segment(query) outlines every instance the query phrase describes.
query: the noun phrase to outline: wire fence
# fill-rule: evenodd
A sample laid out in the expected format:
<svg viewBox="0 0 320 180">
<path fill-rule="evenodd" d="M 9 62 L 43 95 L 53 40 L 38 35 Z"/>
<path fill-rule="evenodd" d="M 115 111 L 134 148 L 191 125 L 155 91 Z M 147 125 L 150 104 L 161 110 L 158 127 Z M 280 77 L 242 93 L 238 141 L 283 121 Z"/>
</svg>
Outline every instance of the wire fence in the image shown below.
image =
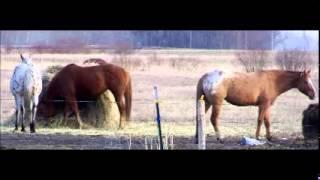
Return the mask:
<svg viewBox="0 0 320 180">
<path fill-rule="evenodd" d="M 189 102 L 196 103 L 196 99 L 187 99 L 183 100 L 157 100 L 159 101 L 151 100 L 133 100 L 132 103 L 137 104 L 153 104 L 157 102 L 159 102 L 159 104 L 181 104 L 187 102 Z M 43 101 L 46 102 L 68 102 L 87 103 L 95 103 L 98 101 L 92 100 L 78 100 L 74 101 L 58 99 L 54 99 L 56 100 Z M 306 107 L 305 105 L 297 104 L 291 105 L 287 103 L 289 102 L 283 101 L 277 101 L 272 105 L 277 105 L 281 104 L 285 105 L 290 108 L 294 107 L 292 108 Z M 0 101 L 10 101 L 14 102 L 15 100 L 16 99 L 8 98 L 1 98 Z M 228 106 L 237 106 L 229 103 L 228 103 L 223 103 L 219 105 Z M 105 102 L 119 104 L 119 102 L 115 101 L 105 100 Z M 311 102 L 318 102 L 318 100 L 315 100 Z M 248 105 L 251 106 L 259 106 L 257 105 Z M 299 101 L 298 101 L 296 102 L 301 102 Z"/>
<path fill-rule="evenodd" d="M 157 101 L 160 104 L 162 118 L 166 121 L 181 121 L 190 122 L 195 118 L 196 114 L 196 99 L 192 98 L 187 99 L 162 99 L 158 101 L 150 99 L 134 99 L 132 102 L 132 117 L 137 120 L 144 121 L 152 119 L 155 117 L 155 108 L 154 106 Z M 258 106 L 245 106 L 239 107 L 226 102 L 222 103 L 222 112 L 227 115 L 222 116 L 224 123 L 235 123 L 239 124 L 243 122 L 237 119 L 246 116 L 246 119 L 255 119 Z M 272 108 L 281 109 L 285 115 L 280 114 L 282 113 L 277 113 L 277 117 L 288 115 L 296 119 L 300 117 L 294 117 L 295 116 L 302 116 L 302 111 L 308 107 L 308 103 L 302 103 L 298 100 L 289 104 L 288 102 L 282 101 L 276 101 Z M 15 107 L 13 98 L 0 98 L 1 104 L 1 120 L 8 120 L 9 118 L 13 118 Z M 79 100 L 77 101 L 73 101 L 71 102 L 94 104 L 98 101 L 90 100 Z M 60 105 L 62 106 L 67 100 L 58 99 L 50 101 L 55 103 L 64 103 Z M 119 105 L 119 102 L 107 100 L 104 102 L 113 103 Z M 206 116 L 210 116 L 211 112 L 209 110 Z M 11 106 L 6 104 L 7 101 L 11 102 Z M 277 121 L 272 122 L 277 124 Z"/>
</svg>

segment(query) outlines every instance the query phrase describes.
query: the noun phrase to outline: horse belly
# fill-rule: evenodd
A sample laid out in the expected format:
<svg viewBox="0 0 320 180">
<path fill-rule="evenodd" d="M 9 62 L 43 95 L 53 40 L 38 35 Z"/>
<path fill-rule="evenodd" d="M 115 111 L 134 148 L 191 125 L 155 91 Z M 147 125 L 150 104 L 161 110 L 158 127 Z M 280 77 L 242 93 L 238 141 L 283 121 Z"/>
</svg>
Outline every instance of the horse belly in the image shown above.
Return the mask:
<svg viewBox="0 0 320 180">
<path fill-rule="evenodd" d="M 258 100 L 258 98 L 255 94 L 249 93 L 244 93 L 239 92 L 239 93 L 228 94 L 226 98 L 224 99 L 228 102 L 234 105 L 241 106 L 256 105 Z"/>
</svg>

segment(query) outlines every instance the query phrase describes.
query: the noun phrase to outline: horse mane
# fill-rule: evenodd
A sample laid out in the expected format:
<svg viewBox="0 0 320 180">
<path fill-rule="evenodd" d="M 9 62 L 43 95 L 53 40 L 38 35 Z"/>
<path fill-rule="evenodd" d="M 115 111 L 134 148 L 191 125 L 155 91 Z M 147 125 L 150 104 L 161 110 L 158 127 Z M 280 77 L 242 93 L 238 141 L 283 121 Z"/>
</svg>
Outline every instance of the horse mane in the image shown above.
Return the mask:
<svg viewBox="0 0 320 180">
<path fill-rule="evenodd" d="M 294 80 L 298 75 L 299 75 L 303 72 L 298 71 L 284 70 L 267 70 L 265 71 L 261 71 L 269 74 L 276 74 L 274 75 L 281 77 L 279 76 L 286 77 L 293 77 Z"/>
<path fill-rule="evenodd" d="M 269 82 L 273 82 L 275 83 L 276 91 L 280 93 L 278 94 L 282 94 L 284 92 L 285 92 L 291 88 L 292 88 L 296 87 L 298 82 L 299 82 L 300 76 L 302 72 L 298 71 L 284 70 L 268 70 L 264 71 L 261 71 L 261 72 L 266 74 L 269 79 L 274 79 Z"/>
</svg>

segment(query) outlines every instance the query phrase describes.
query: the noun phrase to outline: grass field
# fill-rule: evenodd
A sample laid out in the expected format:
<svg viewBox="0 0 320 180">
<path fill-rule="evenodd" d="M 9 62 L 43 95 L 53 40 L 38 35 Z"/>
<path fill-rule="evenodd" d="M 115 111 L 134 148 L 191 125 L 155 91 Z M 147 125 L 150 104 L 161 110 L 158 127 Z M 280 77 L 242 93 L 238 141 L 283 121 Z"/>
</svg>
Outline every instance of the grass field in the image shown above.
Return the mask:
<svg viewBox="0 0 320 180">
<path fill-rule="evenodd" d="M 112 137 L 116 140 L 122 136 L 141 144 L 131 148 L 145 149 L 144 143 L 145 137 L 155 137 L 157 133 L 156 125 L 154 121 L 155 111 L 153 100 L 153 85 L 158 86 L 159 94 L 161 101 L 160 108 L 164 135 L 173 136 L 176 143 L 174 149 L 193 149 L 197 147 L 191 142 L 195 131 L 195 94 L 197 81 L 202 74 L 215 68 L 219 68 L 229 71 L 244 71 L 237 62 L 233 51 L 185 50 L 149 50 L 147 51 L 138 51 L 124 57 L 112 54 L 33 54 L 34 63 L 44 71 L 50 65 L 65 65 L 71 63 L 81 64 L 85 60 L 89 58 L 102 58 L 126 68 L 131 73 L 133 81 L 133 99 L 132 120 L 128 128 L 120 131 L 108 131 L 100 129 L 81 130 L 57 127 L 58 128 L 44 128 L 40 127 L 37 135 L 25 134 L 32 137 L 49 136 L 53 139 L 61 135 L 66 135 L 65 138 L 76 137 Z M 318 102 L 318 94 L 316 100 L 311 101 L 297 90 L 292 90 L 279 97 L 272 108 L 271 119 L 271 131 L 279 140 L 277 145 L 268 145 L 260 148 L 265 149 L 311 149 L 318 148 L 317 143 L 303 144 L 301 130 L 302 111 L 312 102 Z M 210 113 L 206 115 L 207 124 L 206 131 L 209 135 L 208 142 L 208 149 L 236 149 L 243 148 L 236 145 L 242 136 L 254 137 L 257 120 L 257 107 L 239 107 L 231 105 L 225 102 L 220 119 L 222 135 L 226 137 L 226 142 L 222 145 L 215 141 L 213 129 L 209 121 Z M 14 140 L 23 135 L 22 133 L 12 134 L 12 116 L 14 112 L 14 101 L 9 89 L 9 81 L 14 67 L 20 61 L 18 54 L 1 54 L 1 132 L 3 136 L 8 138 L 6 142 L 12 142 L 8 139 Z M 49 146 L 19 146 L 15 147 L 15 143 L 9 143 L 8 148 L 44 148 L 55 149 L 54 143 Z M 313 81 L 317 90 L 319 82 L 317 65 L 313 72 Z M 103 148 L 100 146 L 89 146 L 83 141 L 85 149 Z M 268 69 L 276 68 L 271 58 Z M 260 135 L 265 136 L 264 126 Z M 69 148 L 67 144 L 59 148 Z M 81 148 L 75 145 L 71 149 Z M 105 149 L 112 148 L 108 145 Z M 286 141 L 280 140 L 286 137 Z"/>
</svg>

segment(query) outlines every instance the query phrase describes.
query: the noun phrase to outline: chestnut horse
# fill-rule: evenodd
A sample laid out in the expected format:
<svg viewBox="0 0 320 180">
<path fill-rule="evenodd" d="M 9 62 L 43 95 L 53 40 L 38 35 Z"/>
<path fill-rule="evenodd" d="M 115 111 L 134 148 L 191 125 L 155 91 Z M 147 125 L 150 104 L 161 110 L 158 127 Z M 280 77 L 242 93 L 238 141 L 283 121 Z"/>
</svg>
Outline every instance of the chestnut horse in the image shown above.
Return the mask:
<svg viewBox="0 0 320 180">
<path fill-rule="evenodd" d="M 80 117 L 77 101 L 96 101 L 97 97 L 107 90 L 110 90 L 114 95 L 120 111 L 120 123 L 119 128 L 122 129 L 125 127 L 125 122 L 129 120 L 130 116 L 132 99 L 132 95 L 131 78 L 128 72 L 118 66 L 110 64 L 101 65 L 97 66 L 81 67 L 74 64 L 70 64 L 66 66 L 55 75 L 49 85 L 47 91 L 44 95 L 43 100 L 40 101 L 39 110 L 48 118 L 56 114 L 57 113 L 54 107 L 54 101 L 64 100 L 64 122 L 66 119 L 68 106 L 76 116 L 80 129 L 82 128 L 83 124 Z"/>
<path fill-rule="evenodd" d="M 310 71 L 296 72 L 292 71 L 270 70 L 247 73 L 242 73 L 238 72 L 232 73 L 228 73 L 218 70 L 204 74 L 199 80 L 197 86 L 197 101 L 204 94 L 205 108 L 205 113 L 212 106 L 211 122 L 214 128 L 218 140 L 221 140 L 219 128 L 219 123 L 218 119 L 221 112 L 221 107 L 224 100 L 234 105 L 241 106 L 258 106 L 259 108 L 258 120 L 256 132 L 256 139 L 259 139 L 260 130 L 263 120 L 266 130 L 266 138 L 271 141 L 270 124 L 270 115 L 271 107 L 279 95 L 286 92 L 291 89 L 296 88 L 311 99 L 315 99 L 315 89 L 312 83 L 310 75 Z M 196 119 L 196 141 L 198 144 L 198 119 Z M 197 118 L 198 116 L 198 107 L 197 109 Z"/>
</svg>

